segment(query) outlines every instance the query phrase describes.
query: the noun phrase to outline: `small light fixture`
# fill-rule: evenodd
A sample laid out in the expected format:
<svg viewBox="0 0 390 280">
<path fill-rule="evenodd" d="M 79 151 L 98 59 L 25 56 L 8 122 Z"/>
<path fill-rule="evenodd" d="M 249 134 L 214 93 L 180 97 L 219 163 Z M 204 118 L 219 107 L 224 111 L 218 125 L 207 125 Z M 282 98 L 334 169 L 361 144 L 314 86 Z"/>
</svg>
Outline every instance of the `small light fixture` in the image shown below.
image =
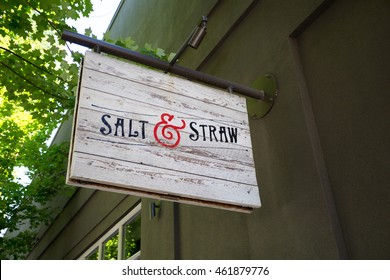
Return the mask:
<svg viewBox="0 0 390 280">
<path fill-rule="evenodd" d="M 169 63 L 169 67 L 166 69 L 165 73 L 169 72 L 171 66 L 173 66 L 188 46 L 190 46 L 195 49 L 197 49 L 204 38 L 207 32 L 207 23 L 208 19 L 207 16 L 202 16 L 202 20 L 200 24 L 194 28 L 194 29 L 190 35 L 173 58 Z"/>
<path fill-rule="evenodd" d="M 157 216 L 158 218 L 161 209 L 160 208 L 160 203 L 152 202 L 150 203 L 149 214 L 149 219 L 152 220 Z"/>
<path fill-rule="evenodd" d="M 204 38 L 207 32 L 207 24 L 208 18 L 205 16 L 203 16 L 200 25 L 198 25 L 196 29 L 192 35 L 188 43 L 188 45 L 195 49 L 197 49 Z"/>
</svg>

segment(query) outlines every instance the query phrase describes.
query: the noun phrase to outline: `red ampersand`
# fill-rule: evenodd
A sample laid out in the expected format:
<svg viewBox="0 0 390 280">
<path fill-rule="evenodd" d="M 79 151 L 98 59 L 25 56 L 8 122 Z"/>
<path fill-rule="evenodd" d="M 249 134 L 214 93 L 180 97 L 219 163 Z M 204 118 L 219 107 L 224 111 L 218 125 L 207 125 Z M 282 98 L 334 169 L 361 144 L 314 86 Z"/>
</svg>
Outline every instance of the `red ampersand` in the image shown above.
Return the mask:
<svg viewBox="0 0 390 280">
<path fill-rule="evenodd" d="M 182 124 L 182 126 L 177 126 L 169 124 L 168 123 L 172 121 L 175 115 L 171 115 L 167 113 L 163 113 L 160 118 L 161 118 L 161 121 L 156 124 L 154 130 L 154 136 L 157 142 L 166 147 L 173 148 L 177 146 L 180 142 L 181 139 L 179 130 L 184 129 L 186 126 L 186 122 L 183 120 L 181 120 Z M 159 127 L 162 126 L 161 130 L 161 134 L 159 138 Z"/>
</svg>

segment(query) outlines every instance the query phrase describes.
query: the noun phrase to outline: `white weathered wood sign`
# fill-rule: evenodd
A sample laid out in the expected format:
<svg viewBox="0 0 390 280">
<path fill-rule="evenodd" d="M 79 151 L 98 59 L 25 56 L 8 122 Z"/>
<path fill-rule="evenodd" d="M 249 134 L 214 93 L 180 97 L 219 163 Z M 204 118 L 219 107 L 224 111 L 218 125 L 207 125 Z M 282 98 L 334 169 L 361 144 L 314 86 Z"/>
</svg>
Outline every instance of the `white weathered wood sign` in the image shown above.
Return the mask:
<svg viewBox="0 0 390 280">
<path fill-rule="evenodd" d="M 87 52 L 84 60 L 76 108 L 67 180 L 67 184 L 136 195 L 247 212 L 261 206 L 254 165 L 245 98 L 217 89 L 137 65 L 92 52 Z"/>
</svg>

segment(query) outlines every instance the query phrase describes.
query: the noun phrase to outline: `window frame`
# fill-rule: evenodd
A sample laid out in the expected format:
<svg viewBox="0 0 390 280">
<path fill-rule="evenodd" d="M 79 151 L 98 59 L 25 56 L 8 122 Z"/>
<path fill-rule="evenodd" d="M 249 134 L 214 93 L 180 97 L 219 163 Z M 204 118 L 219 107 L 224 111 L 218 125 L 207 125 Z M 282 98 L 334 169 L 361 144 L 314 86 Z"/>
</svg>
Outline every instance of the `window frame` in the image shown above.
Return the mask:
<svg viewBox="0 0 390 280">
<path fill-rule="evenodd" d="M 140 202 L 124 217 L 117 223 L 112 227 L 103 235 L 92 245 L 86 250 L 83 253 L 78 259 L 81 260 L 88 260 L 88 257 L 98 250 L 98 260 L 104 260 L 104 251 L 105 243 L 117 232 L 119 233 L 118 240 L 118 260 L 123 260 L 125 244 L 125 234 L 126 226 L 134 220 L 140 215 L 141 215 L 142 203 Z M 131 256 L 128 260 L 136 260 L 140 259 L 141 255 L 141 250 Z"/>
</svg>

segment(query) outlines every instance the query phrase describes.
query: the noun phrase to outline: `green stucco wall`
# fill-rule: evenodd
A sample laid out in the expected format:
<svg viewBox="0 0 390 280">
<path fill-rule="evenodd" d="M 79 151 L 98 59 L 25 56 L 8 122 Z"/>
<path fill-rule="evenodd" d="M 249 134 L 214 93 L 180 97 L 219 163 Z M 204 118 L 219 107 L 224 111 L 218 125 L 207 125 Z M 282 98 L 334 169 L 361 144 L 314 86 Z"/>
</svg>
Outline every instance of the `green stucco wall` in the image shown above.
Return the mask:
<svg viewBox="0 0 390 280">
<path fill-rule="evenodd" d="M 336 1 L 303 27 L 294 32 L 324 1 L 274 1 L 257 1 L 246 16 L 218 47 L 217 44 L 253 1 L 221 1 L 210 16 L 206 39 L 197 51 L 188 49 L 181 58 L 179 64 L 194 69 L 201 65 L 201 71 L 251 86 L 255 79 L 267 72 L 276 74 L 279 85 L 279 97 L 271 112 L 263 119 L 250 121 L 258 178 L 263 206 L 249 215 L 184 205 L 180 205 L 180 256 L 185 259 L 224 258 L 250 258 L 323 259 L 345 257 L 346 250 L 351 258 L 383 258 L 390 255 L 389 245 L 385 235 L 389 232 L 390 224 L 386 218 L 389 208 L 389 192 L 385 185 L 390 181 L 385 169 L 389 167 L 388 139 L 389 127 L 386 115 L 389 98 L 384 92 L 388 90 L 389 40 L 385 30 L 389 25 L 389 4 L 385 1 Z M 112 34 L 123 37 L 131 36 L 142 44 L 147 42 L 166 49 L 170 52 L 177 50 L 202 15 L 208 14 L 216 1 L 173 1 L 126 1 L 111 29 Z M 142 256 L 146 258 L 154 258 L 152 250 Z M 307 86 L 307 95 L 303 94 L 303 86 Z M 142 245 L 149 248 L 147 239 Z M 211 57 L 206 57 L 215 48 Z"/>
<path fill-rule="evenodd" d="M 341 258 L 364 259 L 388 259 L 390 255 L 390 220 L 388 216 L 390 208 L 389 112 L 390 64 L 388 28 L 390 24 L 390 2 L 386 0 L 367 1 L 343 0 L 330 1 L 312 0 L 209 1 L 205 0 L 184 1 L 176 0 L 125 0 L 110 29 L 112 37 L 132 37 L 141 46 L 147 42 L 168 52 L 176 52 L 202 16 L 209 14 L 208 34 L 198 50 L 187 49 L 177 64 L 250 86 L 259 77 L 268 72 L 273 73 L 278 79 L 279 96 L 270 113 L 261 120 L 250 120 L 254 156 L 262 203 L 262 207 L 246 214 L 162 201 L 160 216 L 152 220 L 148 218 L 149 199 L 143 199 L 142 222 L 142 259 L 337 259 Z M 74 258 L 103 231 L 103 227 L 121 216 L 135 202 L 136 198 L 98 192 L 89 200 L 80 200 L 81 210 L 73 216 L 96 217 L 89 225 L 77 230 L 77 224 L 68 223 L 62 234 L 57 237 L 63 245 L 73 232 L 79 230 L 78 243 L 66 254 L 55 254 L 53 245 L 45 242 L 46 254 L 41 258 Z M 106 206 L 97 213 L 92 209 L 105 202 Z M 87 190 L 81 190 L 73 198 L 81 197 Z"/>
</svg>

